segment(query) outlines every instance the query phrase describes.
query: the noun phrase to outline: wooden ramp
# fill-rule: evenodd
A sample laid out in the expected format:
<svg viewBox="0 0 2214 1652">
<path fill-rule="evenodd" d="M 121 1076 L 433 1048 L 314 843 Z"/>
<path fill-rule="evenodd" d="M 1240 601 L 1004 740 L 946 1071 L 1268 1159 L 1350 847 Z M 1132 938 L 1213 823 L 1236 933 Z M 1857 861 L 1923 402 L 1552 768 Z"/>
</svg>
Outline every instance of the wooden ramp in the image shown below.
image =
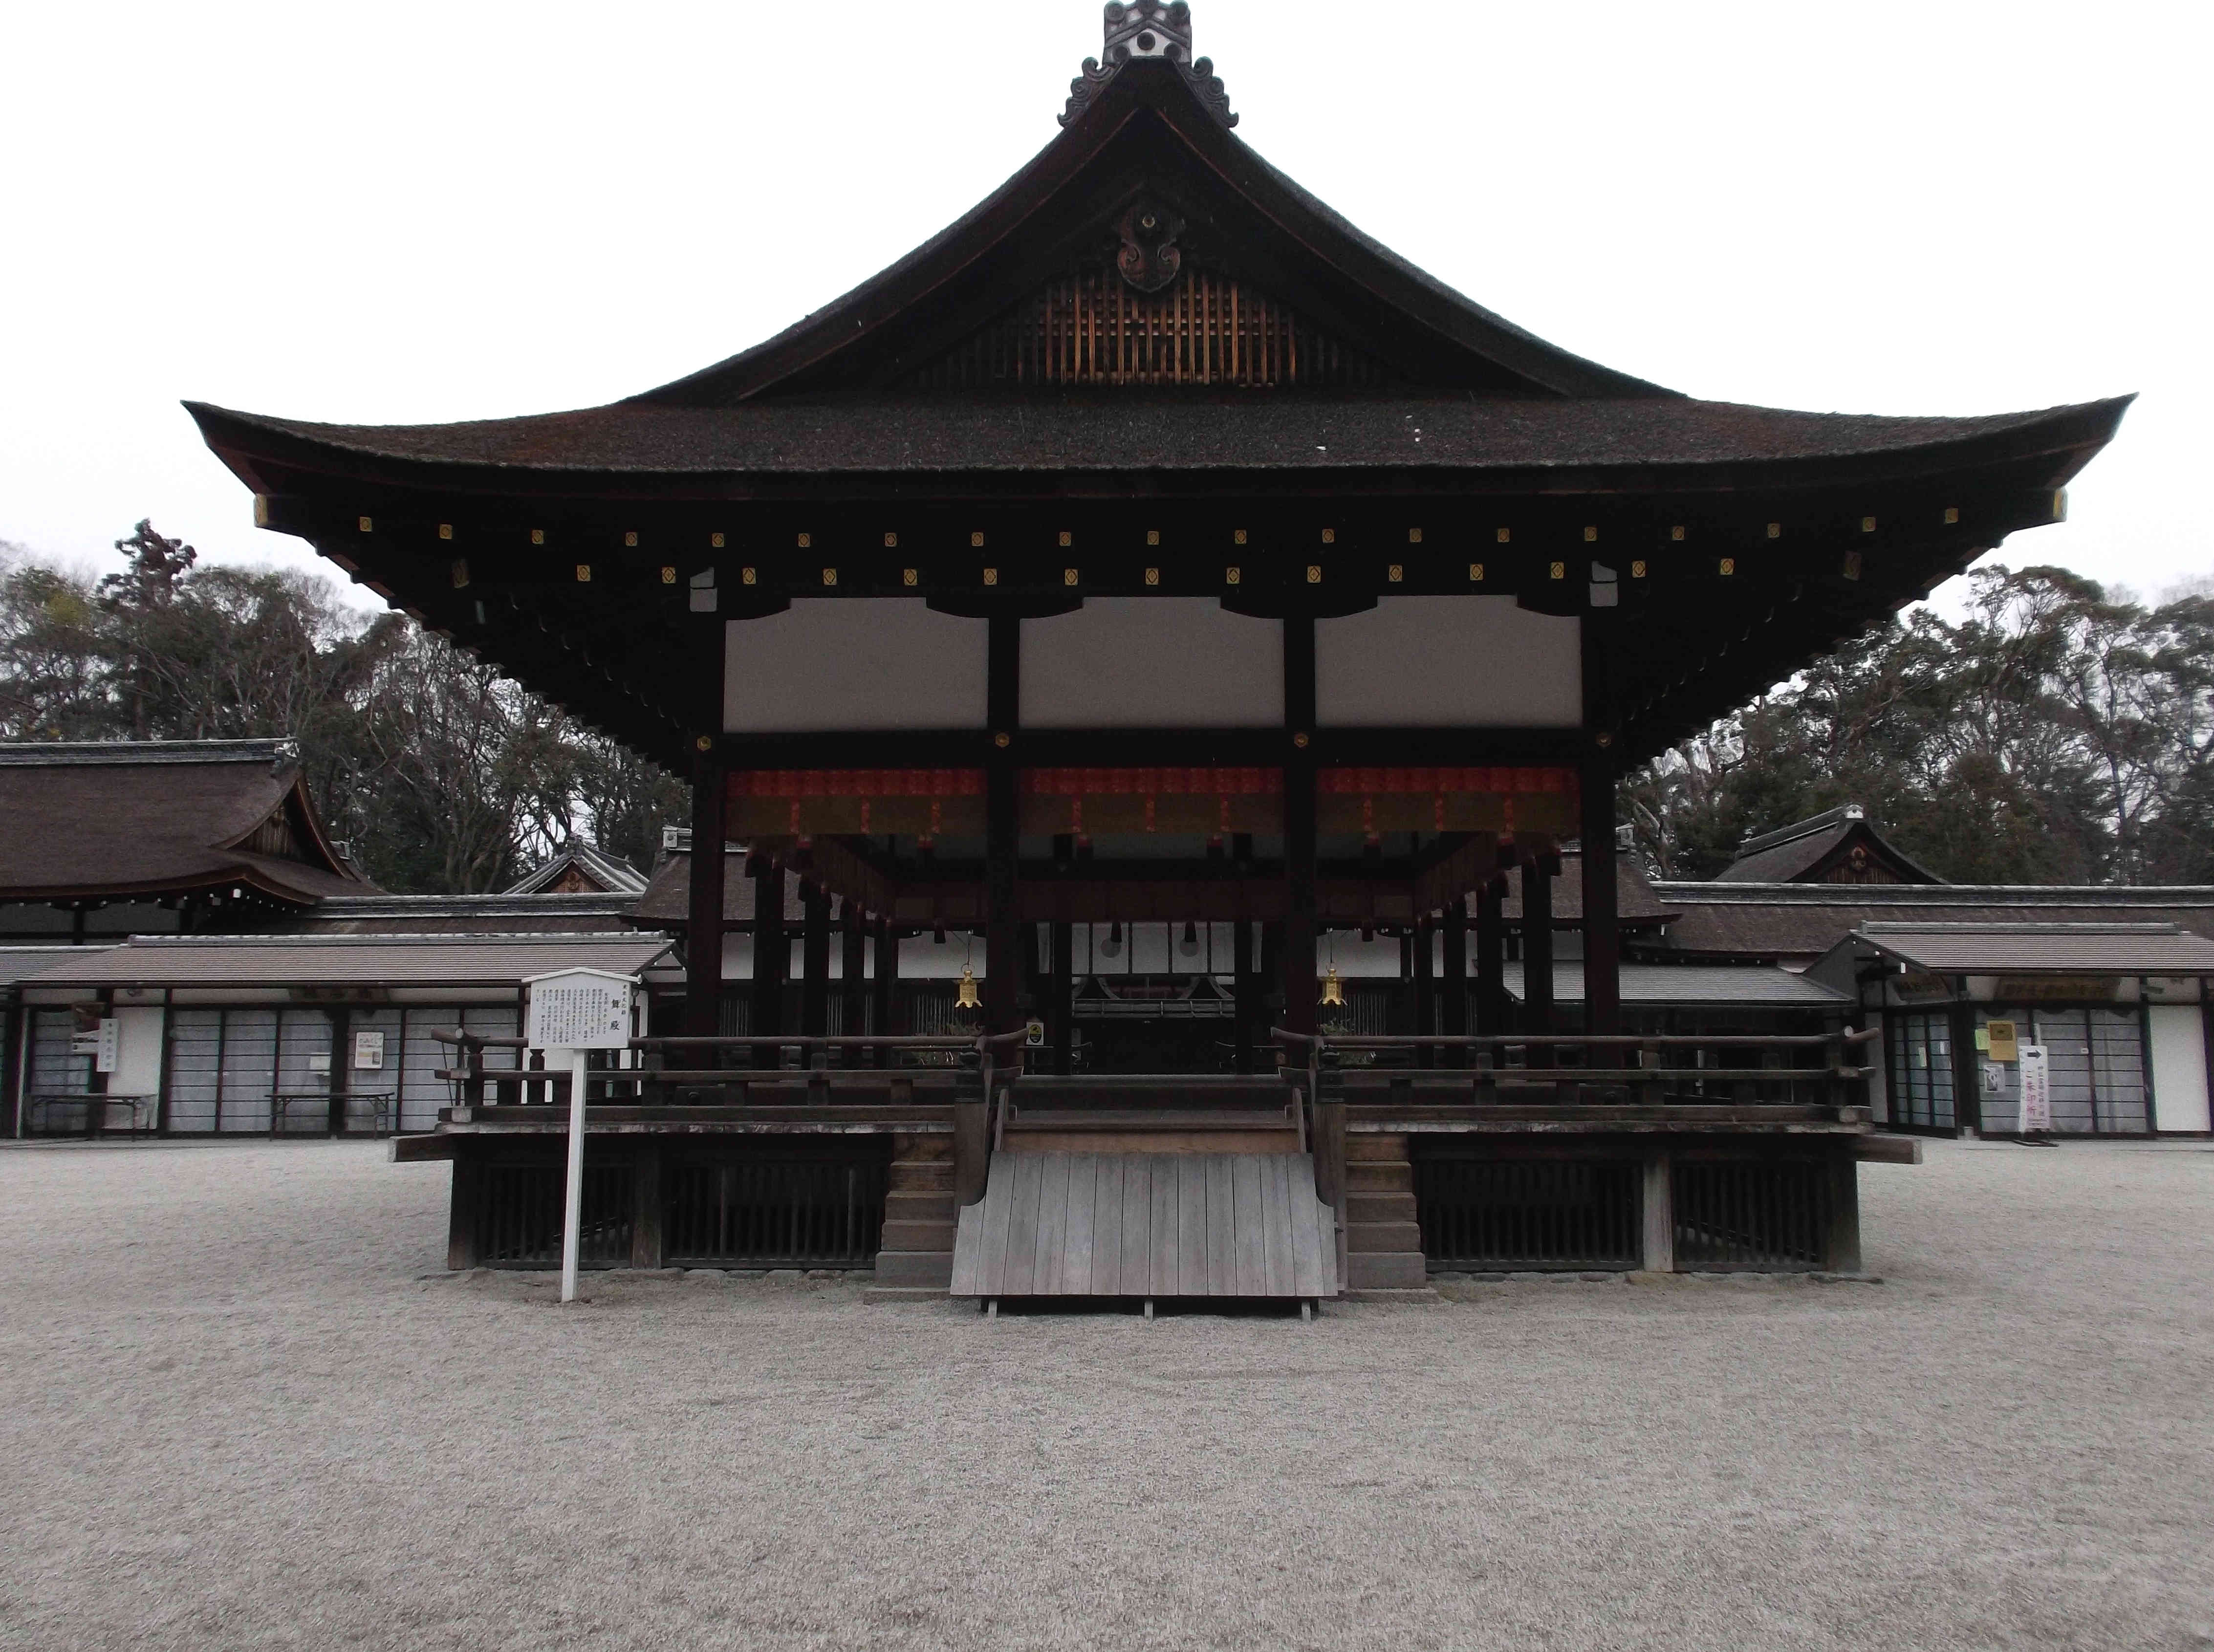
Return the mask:
<svg viewBox="0 0 2214 1652">
<path fill-rule="evenodd" d="M 1334 1212 L 1317 1196 L 1313 1159 L 1306 1153 L 1093 1153 L 1000 1152 L 992 1155 L 985 1198 L 959 1212 L 951 1294 L 970 1298 L 1088 1295 L 1153 1299 L 1198 1297 L 1314 1300 L 1338 1295 Z"/>
</svg>

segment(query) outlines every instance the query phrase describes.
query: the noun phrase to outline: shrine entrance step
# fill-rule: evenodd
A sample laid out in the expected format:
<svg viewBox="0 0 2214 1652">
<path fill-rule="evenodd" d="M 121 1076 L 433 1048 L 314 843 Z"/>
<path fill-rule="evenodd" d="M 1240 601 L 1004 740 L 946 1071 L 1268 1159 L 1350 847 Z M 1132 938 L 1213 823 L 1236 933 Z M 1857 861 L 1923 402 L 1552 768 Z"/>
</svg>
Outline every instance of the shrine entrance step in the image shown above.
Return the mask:
<svg viewBox="0 0 2214 1652">
<path fill-rule="evenodd" d="M 1102 1154 L 1192 1153 L 1215 1155 L 1301 1153 L 1309 1147 L 1301 1134 L 1298 1092 L 1276 1076 L 1155 1075 L 1022 1076 L 1005 1089 L 998 1147 L 1011 1152 Z"/>
<path fill-rule="evenodd" d="M 959 1212 L 951 1294 L 972 1299 L 1061 1297 L 1318 1300 L 1339 1294 L 1334 1212 L 1317 1196 L 1313 1159 L 1304 1153 L 1007 1152 L 992 1155 L 985 1198 Z"/>
</svg>

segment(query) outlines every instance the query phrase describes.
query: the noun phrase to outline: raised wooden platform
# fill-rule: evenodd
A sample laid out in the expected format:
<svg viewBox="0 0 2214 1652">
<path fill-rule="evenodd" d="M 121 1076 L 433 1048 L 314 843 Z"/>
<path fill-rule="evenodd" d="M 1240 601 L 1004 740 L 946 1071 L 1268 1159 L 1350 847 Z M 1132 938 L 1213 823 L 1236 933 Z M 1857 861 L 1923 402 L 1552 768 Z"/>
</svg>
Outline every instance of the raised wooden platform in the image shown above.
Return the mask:
<svg viewBox="0 0 2214 1652">
<path fill-rule="evenodd" d="M 1319 1300 L 1339 1294 L 1334 1212 L 1316 1196 L 1312 1157 L 1300 1153 L 1127 1153 L 1003 1152 L 993 1155 L 985 1198 L 960 1212 L 951 1291 L 957 1297 L 992 1299 L 1046 1296 Z"/>
</svg>

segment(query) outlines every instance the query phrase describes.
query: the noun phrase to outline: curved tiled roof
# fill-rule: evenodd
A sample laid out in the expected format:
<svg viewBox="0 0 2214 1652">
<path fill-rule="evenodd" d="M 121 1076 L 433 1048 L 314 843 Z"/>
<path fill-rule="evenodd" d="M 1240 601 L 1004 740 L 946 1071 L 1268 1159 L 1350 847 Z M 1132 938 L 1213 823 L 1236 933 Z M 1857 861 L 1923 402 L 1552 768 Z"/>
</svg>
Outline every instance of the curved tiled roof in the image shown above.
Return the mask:
<svg viewBox="0 0 2214 1652">
<path fill-rule="evenodd" d="M 1629 468 L 1696 486 L 1699 471 L 1744 464 L 1805 467 L 1812 481 L 1826 464 L 1893 462 L 1910 472 L 1995 437 L 2014 447 L 2049 435 L 2056 450 L 2085 440 L 2084 427 L 2112 422 L 2122 400 L 1967 419 L 1807 413 L 1685 399 L 1512 400 L 1470 396 L 1294 398 L 1070 393 L 1018 398 L 944 395 L 760 401 L 734 407 L 675 407 L 624 403 L 595 409 L 444 425 L 321 425 L 192 406 L 212 439 L 270 439 L 358 459 L 521 474 L 648 473 L 682 477 L 990 472 L 1046 468 L 1118 474 L 1263 468 L 1316 474 L 1347 470 L 1576 472 Z"/>
<path fill-rule="evenodd" d="M 294 905 L 370 890 L 324 840 L 302 782 L 296 750 L 290 742 L 255 741 L 75 743 L 0 747 L 0 900 L 177 896 L 235 884 Z M 291 855 L 241 847 L 282 811 L 296 845 Z"/>
</svg>

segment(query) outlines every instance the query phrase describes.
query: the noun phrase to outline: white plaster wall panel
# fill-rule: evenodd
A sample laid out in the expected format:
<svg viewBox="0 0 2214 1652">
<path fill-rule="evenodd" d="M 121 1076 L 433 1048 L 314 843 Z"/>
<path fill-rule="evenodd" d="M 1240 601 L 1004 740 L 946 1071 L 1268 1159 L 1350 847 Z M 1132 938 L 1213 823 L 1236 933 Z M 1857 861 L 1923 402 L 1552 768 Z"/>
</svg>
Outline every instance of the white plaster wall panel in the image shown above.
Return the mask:
<svg viewBox="0 0 2214 1652">
<path fill-rule="evenodd" d="M 126 1007 L 113 1011 L 119 1023 L 119 1048 L 115 1069 L 109 1078 L 107 1092 L 117 1096 L 149 1097 L 159 1094 L 165 1012 L 160 1007 Z"/>
<path fill-rule="evenodd" d="M 2162 1132 L 2205 1132 L 2210 1127 L 2209 1075 L 2201 1010 L 2194 1006 L 2152 1006 L 2148 1010 L 2154 1102 L 2157 1127 Z"/>
<path fill-rule="evenodd" d="M 1317 621 L 1317 722 L 1327 727 L 1578 727 L 1581 721 L 1580 621 L 1576 618 L 1546 615 L 1522 609 L 1511 597 L 1385 597 L 1373 610 Z"/>
<path fill-rule="evenodd" d="M 920 599 L 893 598 L 800 598 L 782 614 L 726 622 L 725 730 L 729 732 L 775 733 L 982 728 L 986 721 L 987 621 L 935 613 Z"/>
<path fill-rule="evenodd" d="M 1021 722 L 1030 728 L 1280 727 L 1283 718 L 1283 650 L 1281 621 L 1229 613 L 1214 598 L 1088 598 L 1080 610 L 1021 622 Z"/>
</svg>

